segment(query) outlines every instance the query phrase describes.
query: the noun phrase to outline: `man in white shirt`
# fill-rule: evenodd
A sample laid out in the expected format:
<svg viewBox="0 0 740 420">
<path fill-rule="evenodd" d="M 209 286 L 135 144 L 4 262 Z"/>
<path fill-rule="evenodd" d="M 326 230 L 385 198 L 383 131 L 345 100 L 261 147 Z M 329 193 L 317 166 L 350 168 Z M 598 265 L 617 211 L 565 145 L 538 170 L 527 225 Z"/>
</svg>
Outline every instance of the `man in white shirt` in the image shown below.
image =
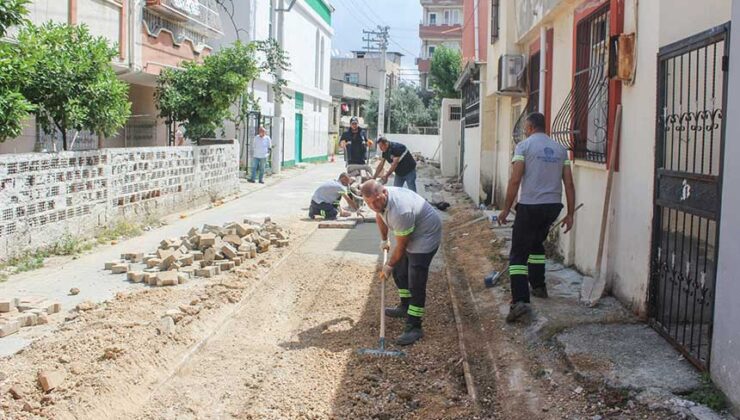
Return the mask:
<svg viewBox="0 0 740 420">
<path fill-rule="evenodd" d="M 253 143 L 253 163 L 251 176 L 249 180 L 250 183 L 254 183 L 258 172 L 259 174 L 259 183 L 263 184 L 264 173 L 265 171 L 266 160 L 272 148 L 271 139 L 266 133 L 264 127 L 260 127 L 258 136 L 255 137 Z"/>
</svg>

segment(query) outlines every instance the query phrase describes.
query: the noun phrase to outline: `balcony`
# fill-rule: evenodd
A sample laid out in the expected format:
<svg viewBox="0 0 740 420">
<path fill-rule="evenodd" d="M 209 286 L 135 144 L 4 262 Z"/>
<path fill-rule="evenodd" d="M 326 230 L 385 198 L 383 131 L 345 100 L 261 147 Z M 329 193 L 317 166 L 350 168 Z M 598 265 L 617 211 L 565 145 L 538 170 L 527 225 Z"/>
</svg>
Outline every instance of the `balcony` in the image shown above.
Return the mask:
<svg viewBox="0 0 740 420">
<path fill-rule="evenodd" d="M 426 25 L 422 23 L 419 26 L 419 35 L 422 40 L 427 39 L 439 39 L 443 40 L 452 39 L 462 39 L 462 26 L 458 24 L 454 25 Z"/>
<path fill-rule="evenodd" d="M 417 66 L 420 73 L 429 73 L 430 69 L 431 61 L 431 59 L 416 58 L 416 62 Z"/>
<path fill-rule="evenodd" d="M 223 37 L 223 31 L 221 19 L 219 12 L 219 6 L 215 0 L 146 0 L 146 5 L 147 9 L 152 11 L 163 18 L 174 22 L 192 31 L 211 39 Z"/>
</svg>

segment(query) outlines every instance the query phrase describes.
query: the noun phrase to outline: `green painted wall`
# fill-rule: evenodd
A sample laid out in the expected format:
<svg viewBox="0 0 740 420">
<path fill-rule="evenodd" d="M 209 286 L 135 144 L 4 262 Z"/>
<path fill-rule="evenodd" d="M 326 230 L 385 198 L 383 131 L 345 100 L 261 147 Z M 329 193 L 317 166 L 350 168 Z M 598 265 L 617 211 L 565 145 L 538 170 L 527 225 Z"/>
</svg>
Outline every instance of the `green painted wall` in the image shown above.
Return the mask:
<svg viewBox="0 0 740 420">
<path fill-rule="evenodd" d="M 322 0 L 306 0 L 306 3 L 329 25 L 331 25 L 331 10 L 327 4 Z"/>
</svg>

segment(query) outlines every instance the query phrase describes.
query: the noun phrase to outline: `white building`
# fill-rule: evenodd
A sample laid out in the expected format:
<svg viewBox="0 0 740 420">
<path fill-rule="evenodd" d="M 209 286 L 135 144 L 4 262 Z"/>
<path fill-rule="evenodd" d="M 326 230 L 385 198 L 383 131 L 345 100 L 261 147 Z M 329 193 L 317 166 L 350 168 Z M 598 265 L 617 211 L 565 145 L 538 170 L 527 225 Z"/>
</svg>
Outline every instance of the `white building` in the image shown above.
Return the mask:
<svg viewBox="0 0 740 420">
<path fill-rule="evenodd" d="M 224 15 L 224 36 L 216 47 L 228 45 L 239 39 L 246 42 L 277 37 L 277 13 L 284 13 L 284 47 L 290 62 L 290 70 L 282 74 L 288 83 L 282 105 L 282 136 L 273 139 L 274 143 L 280 143 L 283 153 L 280 159 L 283 167 L 290 167 L 299 162 L 309 162 L 326 160 L 330 149 L 329 124 L 329 113 L 332 102 L 330 94 L 330 57 L 333 32 L 331 25 L 332 6 L 326 0 L 296 0 L 288 11 L 278 12 L 279 2 L 275 0 L 234 1 L 235 6 L 233 24 L 229 16 Z M 239 141 L 250 141 L 259 124 L 264 125 L 268 133 L 276 133 L 275 104 L 271 81 L 266 74 L 252 84 L 254 96 L 259 99 L 259 109 L 249 120 L 249 136 Z M 234 136 L 233 127 L 226 129 L 227 138 Z M 242 160 L 245 160 L 248 147 L 243 147 Z M 285 8 L 289 7 L 291 1 L 285 1 Z"/>
</svg>

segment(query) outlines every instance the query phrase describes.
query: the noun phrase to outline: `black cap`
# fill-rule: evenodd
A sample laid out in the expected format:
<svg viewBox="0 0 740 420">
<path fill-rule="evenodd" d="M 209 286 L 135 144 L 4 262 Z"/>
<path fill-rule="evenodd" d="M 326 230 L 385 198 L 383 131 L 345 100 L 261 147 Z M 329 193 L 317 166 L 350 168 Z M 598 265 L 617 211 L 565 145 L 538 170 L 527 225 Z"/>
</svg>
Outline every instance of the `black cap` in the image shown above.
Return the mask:
<svg viewBox="0 0 740 420">
<path fill-rule="evenodd" d="M 355 123 L 359 123 L 358 117 L 354 116 L 350 118 L 350 124 Z"/>
</svg>

